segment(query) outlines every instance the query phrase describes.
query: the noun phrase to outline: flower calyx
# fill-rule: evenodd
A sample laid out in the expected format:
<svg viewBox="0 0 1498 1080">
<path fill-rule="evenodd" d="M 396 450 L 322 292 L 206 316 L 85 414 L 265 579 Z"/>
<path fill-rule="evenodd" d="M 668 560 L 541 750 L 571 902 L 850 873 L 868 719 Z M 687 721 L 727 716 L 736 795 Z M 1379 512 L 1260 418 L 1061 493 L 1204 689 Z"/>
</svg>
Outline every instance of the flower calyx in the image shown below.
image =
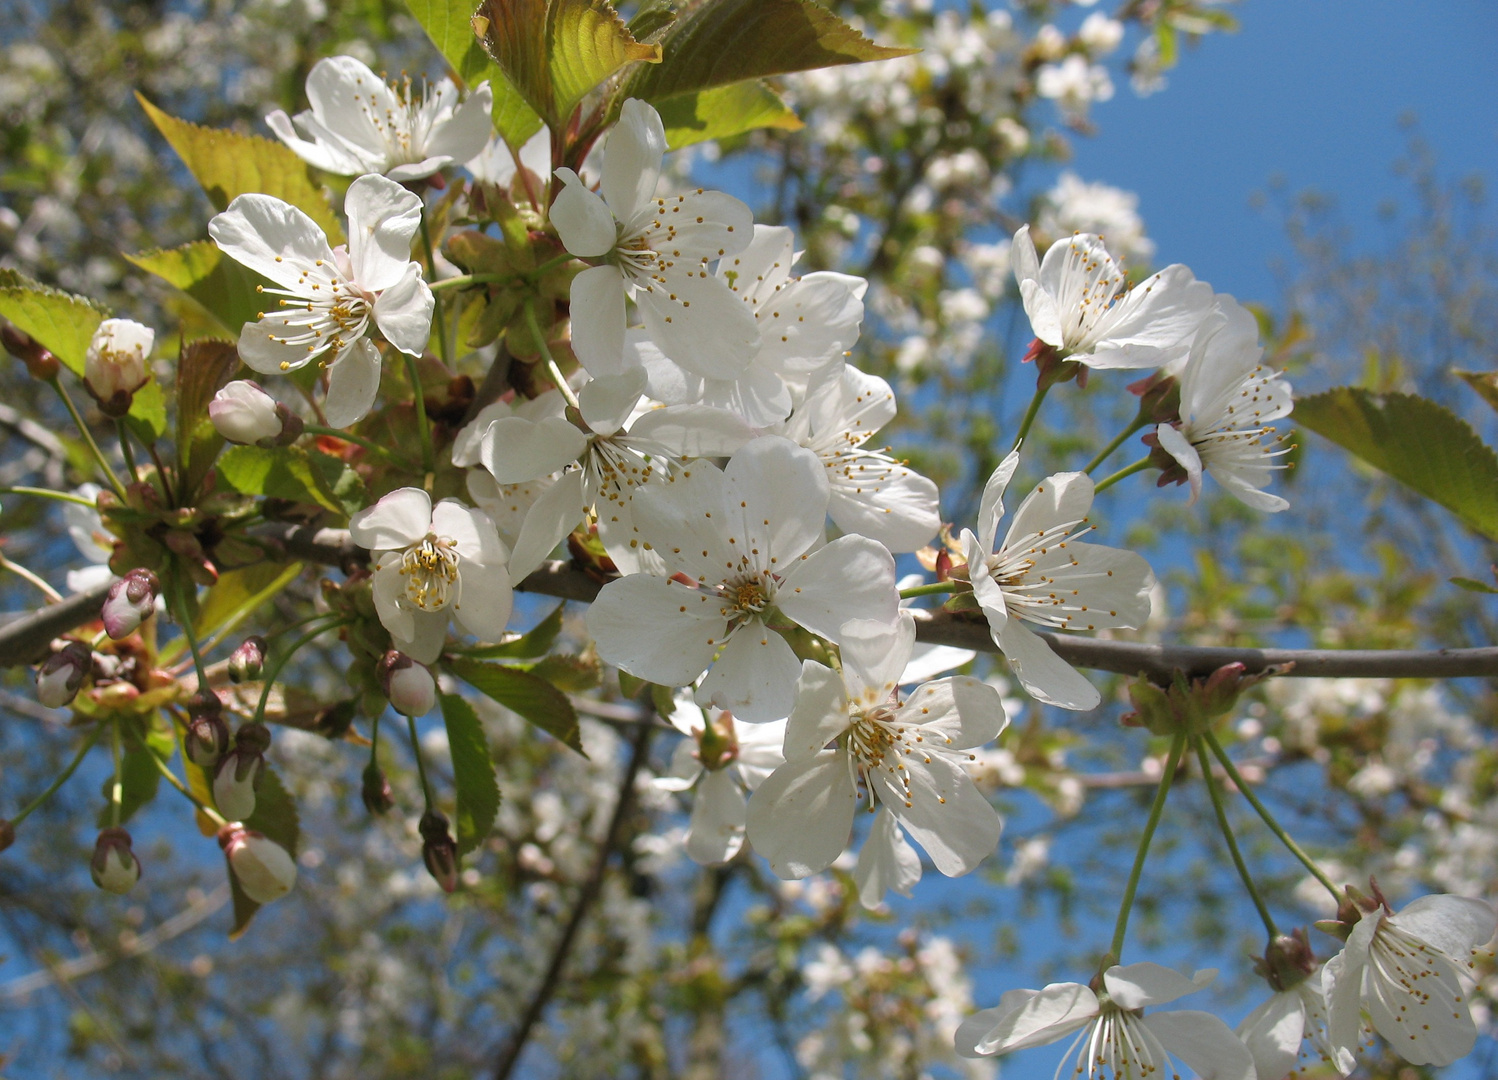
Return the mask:
<svg viewBox="0 0 1498 1080">
<path fill-rule="evenodd" d="M 137 629 L 143 620 L 154 612 L 156 598 L 160 593 L 160 581 L 150 569 L 138 567 L 129 571 L 110 587 L 101 611 L 101 616 L 107 635 L 116 642 L 127 637 Z"/>
<path fill-rule="evenodd" d="M 252 635 L 239 645 L 231 655 L 228 662 L 228 673 L 231 682 L 237 684 L 249 681 L 258 681 L 262 673 L 269 645 L 263 636 Z"/>
<path fill-rule="evenodd" d="M 711 772 L 720 771 L 738 759 L 739 748 L 731 713 L 723 712 L 697 733 L 698 759 L 704 770 Z"/>
<path fill-rule="evenodd" d="M 1278 992 L 1289 990 L 1307 980 L 1320 968 L 1309 943 L 1306 928 L 1298 927 L 1290 935 L 1278 935 L 1268 945 L 1263 956 L 1254 958 L 1254 969 L 1257 974 L 1266 979 L 1274 990 Z"/>
<path fill-rule="evenodd" d="M 231 744 L 231 734 L 222 714 L 222 702 L 210 688 L 196 692 L 187 702 L 188 720 L 184 742 L 184 748 L 188 758 L 202 769 L 214 769 Z"/>
<path fill-rule="evenodd" d="M 39 380 L 49 382 L 57 378 L 61 369 L 61 364 L 57 357 L 27 334 L 10 324 L 0 325 L 0 342 L 8 352 L 23 362 L 31 376 Z"/>
<path fill-rule="evenodd" d="M 141 869 L 139 861 L 132 851 L 132 840 L 128 831 L 117 826 L 104 828 L 99 834 L 90 864 L 91 875 L 95 884 L 101 889 L 120 895 L 130 892 L 140 877 Z"/>
<path fill-rule="evenodd" d="M 1284 666 L 1272 666 L 1250 674 L 1241 662 L 1221 666 L 1207 678 L 1189 678 L 1177 668 L 1170 686 L 1162 687 L 1144 675 L 1128 685 L 1127 690 L 1133 709 L 1119 720 L 1124 726 L 1143 727 L 1158 736 L 1172 736 L 1179 733 L 1195 735 L 1210 731 L 1215 720 L 1233 710 L 1241 693 L 1268 677 L 1285 671 Z"/>
<path fill-rule="evenodd" d="M 451 893 L 456 889 L 458 882 L 458 858 L 457 845 L 451 836 L 447 817 L 439 811 L 429 808 L 420 819 L 418 830 L 423 839 L 423 861 L 428 871 L 446 893 Z"/>
<path fill-rule="evenodd" d="M 64 646 L 46 659 L 39 667 L 36 674 L 37 698 L 42 705 L 51 708 L 62 708 L 72 701 L 80 689 L 85 678 L 92 671 L 92 653 L 88 647 L 77 641 L 68 641 Z"/>
<path fill-rule="evenodd" d="M 384 771 L 372 761 L 362 772 L 361 798 L 366 809 L 373 815 L 383 815 L 394 806 L 393 791 Z"/>
<path fill-rule="evenodd" d="M 264 754 L 271 742 L 270 731 L 263 725 L 252 721 L 240 726 L 234 737 L 234 747 L 218 761 L 213 780 L 214 799 L 219 810 L 230 820 L 243 820 L 253 815 L 256 802 L 256 792 L 264 771 Z"/>
<path fill-rule="evenodd" d="M 1314 922 L 1316 928 L 1343 941 L 1347 940 L 1356 926 L 1367 915 L 1372 915 L 1381 911 L 1390 915 L 1394 911 L 1384 896 L 1375 879 L 1370 876 L 1369 883 L 1370 896 L 1351 885 L 1345 886 L 1343 899 L 1338 905 L 1336 918 Z"/>
</svg>

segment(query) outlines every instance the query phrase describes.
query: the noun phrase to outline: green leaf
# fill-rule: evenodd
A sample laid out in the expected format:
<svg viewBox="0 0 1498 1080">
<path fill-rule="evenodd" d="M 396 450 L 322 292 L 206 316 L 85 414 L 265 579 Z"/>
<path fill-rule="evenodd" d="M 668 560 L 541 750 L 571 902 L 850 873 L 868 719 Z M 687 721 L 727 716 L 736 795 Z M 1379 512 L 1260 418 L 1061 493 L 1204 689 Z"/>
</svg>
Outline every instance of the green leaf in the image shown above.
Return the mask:
<svg viewBox="0 0 1498 1080">
<path fill-rule="evenodd" d="M 519 147 L 540 128 L 542 121 L 480 45 L 473 17 L 475 0 L 407 0 L 407 6 L 462 83 L 471 88 L 485 80 L 489 82 L 493 100 L 491 115 L 495 128 L 512 146 Z"/>
<path fill-rule="evenodd" d="M 354 471 L 341 460 L 319 452 L 310 452 L 299 447 L 264 448 L 256 446 L 234 446 L 220 456 L 217 463 L 218 478 L 238 493 L 249 495 L 265 495 L 297 502 L 315 504 L 337 513 L 350 515 L 367 503 L 362 482 Z"/>
<path fill-rule="evenodd" d="M 523 659 L 544 656 L 551 648 L 561 630 L 565 602 L 559 604 L 549 615 L 529 631 L 511 640 L 498 644 L 483 646 L 464 652 L 466 656 L 473 659 Z"/>
<path fill-rule="evenodd" d="M 564 129 L 573 110 L 581 98 L 632 61 L 657 62 L 661 56 L 661 46 L 637 42 L 620 17 L 605 0 L 483 0 L 475 27 L 483 26 L 485 47 L 529 106 L 556 131 Z"/>
<path fill-rule="evenodd" d="M 286 566 L 276 562 L 268 561 L 237 569 L 221 572 L 217 581 L 202 598 L 195 624 L 196 633 L 200 641 L 220 632 L 247 617 L 282 590 L 301 573 L 302 563 L 296 563 Z"/>
<path fill-rule="evenodd" d="M 582 749 L 577 713 L 566 695 L 544 679 L 514 668 L 458 657 L 446 661 L 447 670 L 580 753 Z"/>
<path fill-rule="evenodd" d="M 208 417 L 208 406 L 215 394 L 229 382 L 239 369 L 240 362 L 236 347 L 232 342 L 208 339 L 183 344 L 178 360 L 176 380 L 176 440 L 180 473 L 179 491 L 190 500 L 205 478 L 224 442 Z"/>
<path fill-rule="evenodd" d="M 517 150 L 541 129 L 544 123 L 540 115 L 536 112 L 496 65 L 491 62 L 489 69 L 491 73 L 491 91 L 493 95 L 491 118 L 494 128 L 509 145 Z"/>
<path fill-rule="evenodd" d="M 1328 438 L 1371 465 L 1454 513 L 1461 521 L 1486 538 L 1498 540 L 1498 458 L 1461 419 L 1441 405 L 1418 396 L 1400 393 L 1378 394 L 1352 387 L 1341 387 L 1297 401 L 1293 415 L 1297 423 Z"/>
<path fill-rule="evenodd" d="M 153 750 L 132 739 L 124 744 L 121 761 L 122 794 L 120 824 L 128 822 L 138 810 L 153 800 L 159 788 L 160 774 L 153 761 Z M 112 775 L 104 781 L 103 791 L 105 803 L 97 818 L 98 827 L 103 828 L 111 824 L 112 815 L 109 803 L 113 781 Z"/>
<path fill-rule="evenodd" d="M 138 93 L 136 97 L 145 112 L 194 175 L 217 210 L 223 211 L 232 199 L 247 192 L 271 195 L 303 210 L 326 234 L 331 246 L 344 242 L 343 228 L 304 163 L 294 152 L 278 142 L 228 130 L 207 128 L 171 117 Z"/>
<path fill-rule="evenodd" d="M 634 16 L 629 20 L 628 29 L 639 42 L 649 40 L 671 25 L 677 17 L 677 12 L 671 0 L 644 0 L 639 5 Z"/>
<path fill-rule="evenodd" d="M 47 348 L 67 367 L 77 375 L 82 376 L 89 343 L 95 330 L 109 313 L 107 308 L 89 299 L 45 286 L 13 270 L 0 268 L 0 315 Z"/>
<path fill-rule="evenodd" d="M 256 321 L 264 303 L 255 286 L 267 284 L 267 280 L 226 256 L 211 241 L 203 240 L 170 249 L 158 249 L 124 257 L 134 265 L 154 274 L 188 295 L 205 309 L 226 332 L 236 338 L 246 322 Z"/>
<path fill-rule="evenodd" d="M 654 103 L 664 124 L 669 149 L 676 149 L 699 142 L 727 138 L 760 128 L 801 129 L 804 125 L 773 89 L 757 79 L 670 98 Z"/>
<path fill-rule="evenodd" d="M 918 50 L 882 46 L 870 41 L 836 15 L 810 0 L 709 0 L 679 17 L 662 38 L 662 61 L 658 65 L 637 67 L 627 75 L 613 96 L 610 111 L 615 116 L 626 98 L 635 97 L 654 102 L 767 76 L 847 64 L 895 58 Z"/>
<path fill-rule="evenodd" d="M 1474 372 L 1455 370 L 1455 374 L 1466 382 L 1493 410 L 1498 411 L 1498 372 Z"/>
<path fill-rule="evenodd" d="M 134 393 L 126 419 L 133 431 L 147 444 L 152 443 L 165 432 L 167 424 L 165 399 L 160 385 L 154 378 Z"/>
<path fill-rule="evenodd" d="M 582 656 L 558 653 L 549 655 L 527 669 L 532 673 L 562 690 L 575 693 L 592 689 L 598 686 L 601 680 L 601 665 L 596 654 L 590 650 Z"/>
<path fill-rule="evenodd" d="M 1453 577 L 1448 579 L 1450 583 L 1468 591 L 1489 594 L 1498 594 L 1498 588 L 1475 579 L 1464 577 Z"/>
<path fill-rule="evenodd" d="M 460 696 L 443 694 L 439 700 L 448 736 L 456 793 L 456 839 L 460 857 L 477 848 L 489 835 L 500 804 L 500 794 L 482 725 L 472 706 Z"/>
<path fill-rule="evenodd" d="M 281 846 L 295 859 L 299 843 L 299 820 L 294 801 L 269 765 L 265 764 L 262 768 L 256 794 L 255 812 L 242 823 L 248 828 L 261 833 Z M 229 876 L 233 901 L 233 924 L 229 936 L 230 940 L 236 940 L 247 930 L 251 921 L 262 905 L 246 896 L 231 871 Z"/>
</svg>

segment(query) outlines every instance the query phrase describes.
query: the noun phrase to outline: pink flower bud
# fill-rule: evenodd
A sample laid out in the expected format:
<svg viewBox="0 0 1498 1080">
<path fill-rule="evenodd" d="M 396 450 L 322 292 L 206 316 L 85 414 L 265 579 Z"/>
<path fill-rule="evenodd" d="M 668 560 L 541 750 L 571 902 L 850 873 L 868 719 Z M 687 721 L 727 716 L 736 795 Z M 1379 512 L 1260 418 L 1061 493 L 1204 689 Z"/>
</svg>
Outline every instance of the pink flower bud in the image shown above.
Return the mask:
<svg viewBox="0 0 1498 1080">
<path fill-rule="evenodd" d="M 91 651 L 80 642 L 69 642 L 64 648 L 54 653 L 39 667 L 36 675 L 37 697 L 40 703 L 50 708 L 61 708 L 71 702 L 77 693 L 85 677 L 91 669 Z"/>
<path fill-rule="evenodd" d="M 286 895 L 294 887 L 297 875 L 296 864 L 285 848 L 256 831 L 245 829 L 242 825 L 230 824 L 219 830 L 218 839 L 232 873 L 247 897 L 259 904 L 268 904 Z"/>
<path fill-rule="evenodd" d="M 204 690 L 192 695 L 187 706 L 189 716 L 184 743 L 186 756 L 202 769 L 213 769 L 230 745 L 231 737 L 227 722 L 222 718 L 222 702 L 212 690 Z"/>
<path fill-rule="evenodd" d="M 361 797 L 366 808 L 371 814 L 380 815 L 386 812 L 394 806 L 393 794 L 388 779 L 380 768 L 371 762 L 365 769 L 362 775 L 362 784 Z"/>
<path fill-rule="evenodd" d="M 381 685 L 393 708 L 401 714 L 414 717 L 423 716 L 436 707 L 437 687 L 430 670 L 397 650 L 388 650 L 379 662 L 377 669 Z"/>
<path fill-rule="evenodd" d="M 121 895 L 130 892 L 140 877 L 141 867 L 131 848 L 132 841 L 129 833 L 121 827 L 110 827 L 102 830 L 99 834 L 90 866 L 93 880 L 97 886 L 107 891 Z"/>
<path fill-rule="evenodd" d="M 60 361 L 48 350 L 29 336 L 9 323 L 5 323 L 0 329 L 0 341 L 8 352 L 23 361 L 32 377 L 46 381 L 57 378 L 61 369 Z"/>
<path fill-rule="evenodd" d="M 262 773 L 264 761 L 263 754 L 270 744 L 270 733 L 264 726 L 256 723 L 246 723 L 235 733 L 235 745 L 217 764 L 213 782 L 214 799 L 219 811 L 232 821 L 242 821 L 253 815 L 256 801 L 255 795 Z"/>
<path fill-rule="evenodd" d="M 154 612 L 156 599 L 160 586 L 156 575 L 146 568 L 134 568 L 111 586 L 101 612 L 101 617 L 108 635 L 112 640 L 122 640 L 134 632 L 145 618 Z"/>
<path fill-rule="evenodd" d="M 454 892 L 458 882 L 458 860 L 457 847 L 450 834 L 448 819 L 439 811 L 427 810 L 419 821 L 419 831 L 423 838 L 423 861 L 430 874 L 447 893 Z"/>
<path fill-rule="evenodd" d="M 98 403 L 102 412 L 111 417 L 122 417 L 128 412 L 133 396 L 150 378 L 146 360 L 154 344 L 154 331 L 150 328 L 127 319 L 107 319 L 102 322 L 94 333 L 85 360 L 84 377 L 85 387 Z"/>
<path fill-rule="evenodd" d="M 256 383 L 249 380 L 237 380 L 226 385 L 209 404 L 208 413 L 215 430 L 229 442 L 240 444 L 253 444 L 265 447 L 287 444 L 302 434 L 303 426 L 301 419 L 277 402 Z"/>
<path fill-rule="evenodd" d="M 228 671 L 231 682 L 237 683 L 258 680 L 262 672 L 268 647 L 265 638 L 257 635 L 247 638 L 231 655 L 228 662 Z"/>
</svg>

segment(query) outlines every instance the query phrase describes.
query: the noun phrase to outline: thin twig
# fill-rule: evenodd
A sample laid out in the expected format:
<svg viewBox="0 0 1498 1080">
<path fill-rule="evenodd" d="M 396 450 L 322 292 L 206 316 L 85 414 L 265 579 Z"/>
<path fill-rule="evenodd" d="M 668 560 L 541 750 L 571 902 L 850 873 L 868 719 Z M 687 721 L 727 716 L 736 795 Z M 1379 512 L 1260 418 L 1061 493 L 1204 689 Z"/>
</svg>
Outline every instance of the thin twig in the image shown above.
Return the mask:
<svg viewBox="0 0 1498 1080">
<path fill-rule="evenodd" d="M 641 723 L 637 727 L 630 760 L 620 780 L 614 810 L 605 836 L 597 852 L 592 870 L 577 899 L 568 922 L 554 948 L 546 973 L 524 1014 L 504 1046 L 494 1072 L 495 1080 L 508 1080 L 516 1066 L 532 1030 L 543 1014 L 559 984 L 562 973 L 581 924 L 601 891 L 608 864 L 615 848 L 630 804 L 635 779 L 646 758 L 652 730 L 650 725 Z"/>
</svg>

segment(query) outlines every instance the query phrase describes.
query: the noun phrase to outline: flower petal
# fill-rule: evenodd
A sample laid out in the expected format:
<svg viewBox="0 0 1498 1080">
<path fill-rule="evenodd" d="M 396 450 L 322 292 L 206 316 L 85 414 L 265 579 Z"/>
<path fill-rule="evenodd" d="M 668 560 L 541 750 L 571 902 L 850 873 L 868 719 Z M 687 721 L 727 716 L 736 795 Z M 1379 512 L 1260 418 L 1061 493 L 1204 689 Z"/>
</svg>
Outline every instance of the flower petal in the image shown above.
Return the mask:
<svg viewBox="0 0 1498 1080">
<path fill-rule="evenodd" d="M 895 562 L 889 551 L 875 541 L 859 536 L 842 536 L 810 555 L 804 555 L 785 571 L 775 599 L 778 607 L 798 624 L 834 642 L 838 642 L 843 624 L 859 618 L 892 623 L 898 614 L 898 593 L 895 588 Z"/>
<path fill-rule="evenodd" d="M 533 502 L 526 514 L 508 561 L 509 571 L 515 584 L 520 584 L 545 561 L 556 547 L 583 519 L 583 473 L 579 470 L 572 470 L 565 473 Z"/>
<path fill-rule="evenodd" d="M 915 842 L 922 847 L 940 872 L 952 878 L 972 871 L 996 849 L 1002 832 L 1001 818 L 962 767 L 945 755 L 933 753 L 927 761 L 913 754 L 905 758 L 908 788 L 899 791 L 889 781 L 890 772 L 880 771 L 875 782 L 881 803 L 888 805 Z"/>
<path fill-rule="evenodd" d="M 1088 514 L 1093 500 L 1094 484 L 1084 472 L 1055 473 L 1041 482 L 1025 499 L 1016 511 L 1002 545 L 1003 551 L 1029 546 L 1037 537 L 1062 524 L 1082 521 Z"/>
<path fill-rule="evenodd" d="M 1458 964 L 1465 964 L 1470 957 L 1470 951 L 1486 944 L 1494 937 L 1496 917 L 1493 907 L 1484 900 L 1448 894 L 1422 896 L 1411 902 L 1388 920 L 1392 924 L 1439 949 Z"/>
<path fill-rule="evenodd" d="M 808 759 L 787 762 L 765 780 L 750 799 L 747 817 L 748 838 L 756 851 L 768 860 L 774 873 L 783 878 L 796 880 L 825 869 L 844 851 L 851 832 L 857 797 L 845 755 L 837 751 L 824 751 Z"/>
<path fill-rule="evenodd" d="M 564 186 L 554 201 L 550 211 L 550 219 L 568 252 L 581 257 L 600 257 L 612 250 L 617 240 L 617 225 L 614 215 L 599 195 L 588 188 L 572 169 L 562 168 L 555 171 Z"/>
<path fill-rule="evenodd" d="M 603 168 L 602 189 L 609 208 L 620 221 L 628 221 L 655 192 L 667 143 L 663 123 L 655 109 L 641 99 L 629 98 L 623 103 L 617 124 L 607 140 Z"/>
<path fill-rule="evenodd" d="M 461 591 L 453 606 L 453 617 L 465 631 L 483 642 L 496 642 L 504 635 L 513 604 L 513 588 L 506 566 L 502 563 L 482 564 L 467 558 L 461 558 L 459 565 Z"/>
<path fill-rule="evenodd" d="M 700 271 L 690 273 L 680 268 L 663 273 L 660 278 L 636 279 L 639 289 L 635 298 L 647 332 L 663 354 L 692 373 L 711 378 L 737 378 L 755 358 L 759 347 L 759 328 L 753 312 L 719 280 Z"/>
<path fill-rule="evenodd" d="M 641 416 L 631 425 L 627 440 L 629 445 L 640 452 L 659 454 L 680 458 L 731 456 L 754 438 L 757 433 L 744 420 L 730 412 L 704 405 L 685 404 L 653 409 Z"/>
<path fill-rule="evenodd" d="M 401 106 L 389 86 L 364 64 L 352 56 L 341 55 L 318 60 L 307 77 L 305 89 L 313 115 L 340 140 L 381 158 L 388 156 L 383 136 L 373 121 L 373 117 L 384 117 Z"/>
<path fill-rule="evenodd" d="M 1257 1080 L 1283 1080 L 1298 1063 L 1307 1023 L 1303 1008 L 1297 995 L 1289 990 L 1274 994 L 1247 1016 L 1237 1029 L 1237 1034 L 1247 1047 L 1253 1058 Z"/>
<path fill-rule="evenodd" d="M 596 378 L 624 371 L 625 313 L 624 279 L 619 269 L 609 264 L 585 269 L 574 278 L 571 287 L 571 346 L 580 364 Z"/>
<path fill-rule="evenodd" d="M 786 722 L 783 749 L 785 760 L 803 760 L 819 753 L 849 726 L 849 705 L 842 677 L 835 671 L 815 661 L 805 660 L 796 687 L 794 705 Z"/>
<path fill-rule="evenodd" d="M 793 651 L 780 635 L 756 619 L 734 629 L 697 691 L 696 700 L 733 713 L 735 717 L 753 723 L 768 722 L 789 717 L 795 703 L 795 682 L 800 666 Z"/>
<path fill-rule="evenodd" d="M 765 436 L 749 442 L 734 455 L 724 471 L 724 500 L 729 518 L 724 523 L 736 555 L 749 557 L 756 568 L 787 568 L 823 537 L 829 490 L 824 470 L 815 454 L 781 437 Z"/>
<path fill-rule="evenodd" d="M 491 117 L 492 93 L 489 83 L 485 81 L 472 89 L 463 104 L 455 109 L 451 117 L 436 124 L 426 142 L 427 155 L 446 158 L 451 162 L 465 162 L 479 154 L 493 132 Z"/>
<path fill-rule="evenodd" d="M 964 750 L 983 745 L 997 737 L 1009 724 L 1001 693 L 993 687 L 971 676 L 955 676 L 919 685 L 901 705 L 898 714 L 905 722 L 922 727 L 943 737 L 951 749 Z"/>
<path fill-rule="evenodd" d="M 1185 1010 L 1146 1015 L 1141 1021 L 1169 1052 L 1191 1067 L 1201 1080 L 1255 1080 L 1254 1056 L 1222 1020 L 1206 1012 Z"/>
<path fill-rule="evenodd" d="M 897 821 L 887 807 L 881 807 L 860 851 L 854 873 L 854 879 L 859 891 L 860 904 L 872 910 L 881 904 L 886 891 L 892 890 L 908 898 L 921 877 L 922 871 L 919 855 L 905 839 Z"/>
<path fill-rule="evenodd" d="M 243 323 L 237 346 L 241 360 L 255 372 L 265 374 L 283 374 L 303 367 L 315 357 L 316 353 L 309 353 L 304 345 L 287 343 L 289 313 L 273 312 L 258 321 Z M 292 335 L 300 334 L 300 328 L 289 330 Z"/>
<path fill-rule="evenodd" d="M 1077 711 L 1086 711 L 1097 707 L 1100 701 L 1100 693 L 1085 677 L 1058 656 L 1045 641 L 1032 632 L 1017 619 L 1009 619 L 1000 637 L 999 645 L 1019 681 L 1031 696 L 1042 702 Z"/>
<path fill-rule="evenodd" d="M 321 228 L 303 211 L 277 198 L 260 194 L 244 194 L 236 197 L 225 210 L 210 221 L 208 231 L 217 246 L 234 260 L 287 289 L 297 290 L 303 271 L 321 260 L 326 264 L 334 263 L 333 253 Z"/>
<path fill-rule="evenodd" d="M 974 595 L 989 624 L 990 635 L 995 644 L 1001 645 L 1003 633 L 1009 621 L 1007 605 L 1003 591 L 988 569 L 986 551 L 972 531 L 963 529 L 960 539 L 969 570 L 970 581 Z"/>
<path fill-rule="evenodd" d="M 501 566 L 507 561 L 508 553 L 492 521 L 485 512 L 471 508 L 454 498 L 447 498 L 438 503 L 433 510 L 431 531 L 437 535 L 451 541 L 458 555 L 480 566 Z"/>
<path fill-rule="evenodd" d="M 893 622 L 878 620 L 855 620 L 845 623 L 840 629 L 840 649 L 842 660 L 842 677 L 853 700 L 865 708 L 887 704 L 915 646 L 915 628 L 913 616 L 901 609 Z"/>
<path fill-rule="evenodd" d="M 998 524 L 1004 513 L 1003 496 L 1019 464 L 1019 454 L 1017 449 L 1009 453 L 987 480 L 981 498 L 976 523 L 976 535 L 984 554 L 994 551 Z"/>
<path fill-rule="evenodd" d="M 413 239 L 421 223 L 422 203 L 419 197 L 393 180 L 377 174 L 360 176 L 348 188 L 344 205 L 348 220 L 349 254 L 355 282 L 362 288 L 373 293 L 389 288 L 402 278 L 412 264 L 410 254 Z"/>
<path fill-rule="evenodd" d="M 422 277 L 419 264 L 409 261 L 405 264 L 401 277 L 378 296 L 373 307 L 373 317 L 381 333 L 392 345 L 405 354 L 420 357 L 430 337 L 435 301 L 429 287 Z"/>
<path fill-rule="evenodd" d="M 547 417 L 535 422 L 511 415 L 495 419 L 485 432 L 480 445 L 479 462 L 500 483 L 523 483 L 556 473 L 581 457 L 587 449 L 588 438 L 572 424 L 560 417 Z"/>
<path fill-rule="evenodd" d="M 733 859 L 743 843 L 747 813 L 747 800 L 728 769 L 706 772 L 695 791 L 685 849 L 691 859 L 701 865 L 719 865 Z"/>
<path fill-rule="evenodd" d="M 328 388 L 324 403 L 324 414 L 328 426 L 335 428 L 347 428 L 362 419 L 372 408 L 378 393 L 381 376 L 381 364 L 378 350 L 368 338 L 361 338 L 342 351 L 328 369 Z"/>
<path fill-rule="evenodd" d="M 633 675 L 667 686 L 684 686 L 694 681 L 709 666 L 728 631 L 719 602 L 700 592 L 662 578 L 636 574 L 607 583 L 587 612 L 586 623 L 601 657 Z"/>
<path fill-rule="evenodd" d="M 420 663 L 428 665 L 434 664 L 440 656 L 446 643 L 449 619 L 447 610 L 433 612 L 418 610 L 411 610 L 412 633 L 408 638 L 392 630 L 392 643 L 401 651 Z"/>
<path fill-rule="evenodd" d="M 1053 983 L 1040 990 L 1016 989 L 1003 994 L 997 1007 L 976 1013 L 963 1021 L 955 1035 L 956 1052 L 966 1057 L 990 1056 L 1052 1043 L 1089 1023 L 1099 1012 L 1099 1003 L 1093 991 L 1085 985 L 1074 983 Z"/>
<path fill-rule="evenodd" d="M 1104 971 L 1104 984 L 1111 999 L 1122 1009 L 1131 1010 L 1168 1003 L 1202 988 L 1210 983 L 1216 975 L 1215 969 L 1203 969 L 1188 977 L 1174 969 L 1150 962 L 1140 962 L 1128 965 L 1116 965 Z"/>
<path fill-rule="evenodd" d="M 358 546 L 374 551 L 401 549 L 418 542 L 427 535 L 431 524 L 431 500 L 422 488 L 406 487 L 389 493 L 373 505 L 353 514 L 349 525 L 351 537 Z"/>
<path fill-rule="evenodd" d="M 1191 493 L 1190 502 L 1194 503 L 1201 493 L 1202 485 L 1202 462 L 1199 454 L 1180 429 L 1170 424 L 1157 424 L 1156 435 L 1161 447 L 1175 459 L 1186 471 Z"/>
<path fill-rule="evenodd" d="M 632 368 L 620 374 L 598 376 L 583 386 L 578 395 L 580 412 L 590 428 L 600 435 L 612 435 L 625 425 L 645 390 L 648 377 L 643 368 Z"/>
</svg>

